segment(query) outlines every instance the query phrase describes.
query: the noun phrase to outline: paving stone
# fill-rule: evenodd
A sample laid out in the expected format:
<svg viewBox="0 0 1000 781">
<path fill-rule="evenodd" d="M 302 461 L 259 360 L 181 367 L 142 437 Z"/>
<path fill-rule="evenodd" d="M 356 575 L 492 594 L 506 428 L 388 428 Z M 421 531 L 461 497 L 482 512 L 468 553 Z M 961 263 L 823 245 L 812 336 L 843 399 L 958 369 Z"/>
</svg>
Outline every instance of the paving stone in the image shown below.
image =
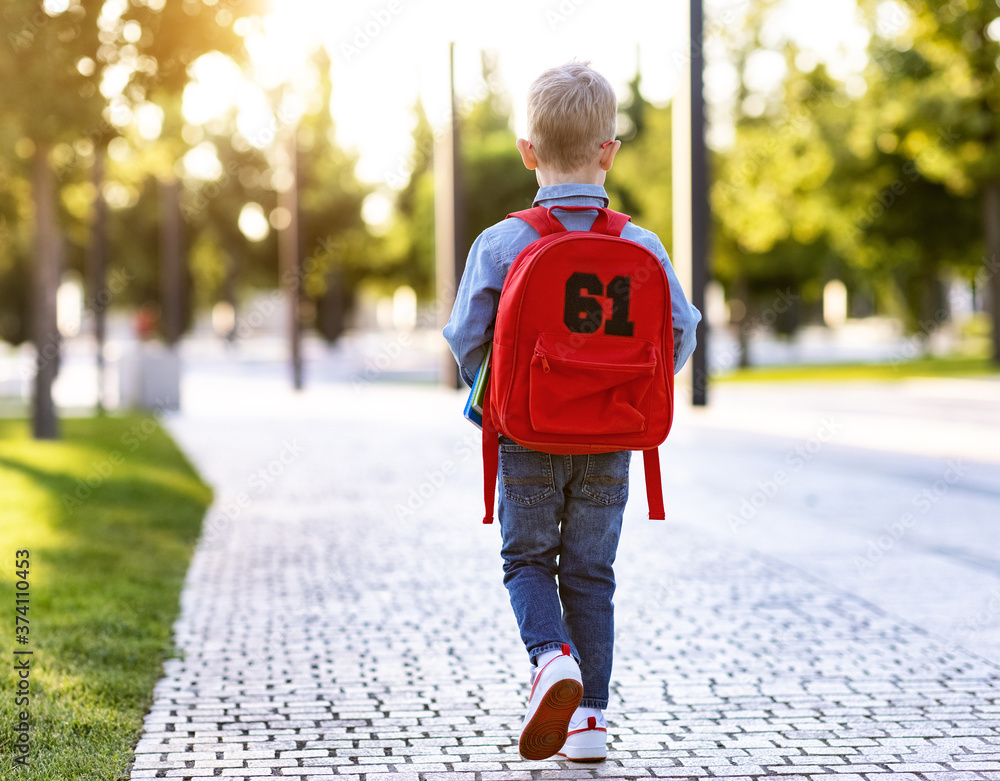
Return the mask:
<svg viewBox="0 0 1000 781">
<path fill-rule="evenodd" d="M 872 772 L 865 774 L 867 781 L 923 781 L 917 775 L 910 773 L 902 773 L 898 774 L 886 772 L 877 773 Z"/>
<path fill-rule="evenodd" d="M 980 781 L 985 778 L 985 775 L 971 771 L 941 771 L 933 772 L 920 773 L 926 781 Z"/>
</svg>

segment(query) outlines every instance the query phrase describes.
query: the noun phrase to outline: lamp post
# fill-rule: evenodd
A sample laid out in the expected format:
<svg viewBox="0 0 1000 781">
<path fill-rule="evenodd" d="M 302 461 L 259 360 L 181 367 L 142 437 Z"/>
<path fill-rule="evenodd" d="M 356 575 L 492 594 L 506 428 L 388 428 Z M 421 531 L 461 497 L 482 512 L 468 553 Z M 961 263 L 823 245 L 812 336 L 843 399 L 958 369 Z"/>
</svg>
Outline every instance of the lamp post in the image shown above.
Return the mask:
<svg viewBox="0 0 1000 781">
<path fill-rule="evenodd" d="M 278 251 L 279 283 L 288 307 L 287 317 L 289 360 L 293 389 L 298 392 L 304 388 L 304 363 L 302 347 L 302 305 L 303 269 L 300 202 L 301 189 L 298 138 L 299 126 L 306 104 L 295 88 L 296 78 L 290 73 L 275 85 L 270 94 L 276 121 L 274 164 L 278 175 L 277 204 L 286 219 L 278 233 Z"/>
<path fill-rule="evenodd" d="M 97 384 L 97 413 L 103 415 L 105 411 L 105 368 L 106 315 L 107 301 L 105 291 L 108 248 L 107 233 L 107 205 L 103 195 L 102 188 L 104 177 L 104 161 L 106 150 L 102 145 L 95 149 L 92 176 L 95 195 L 91 242 L 88 255 L 89 267 L 89 292 L 90 304 L 94 320 L 94 336 L 96 344 Z"/>
<path fill-rule="evenodd" d="M 673 183 L 674 243 L 672 259 L 685 288 L 690 291 L 691 303 L 704 315 L 697 328 L 697 346 L 691 360 L 692 405 L 699 406 L 707 405 L 707 322 L 704 316 L 705 302 L 705 288 L 708 281 L 708 248 L 710 216 L 708 198 L 707 151 L 705 141 L 705 109 L 703 85 L 704 55 L 703 35 L 704 25 L 703 0 L 691 0 L 687 9 L 690 46 L 690 55 L 687 59 L 688 70 L 681 82 L 673 106 Z"/>
<path fill-rule="evenodd" d="M 461 176 L 460 118 L 458 112 L 455 89 L 455 69 L 454 42 L 449 45 L 450 100 L 451 112 L 449 131 L 438 139 L 434 151 L 436 263 L 437 293 L 439 308 L 439 326 L 443 327 L 447 322 L 451 312 L 456 292 L 465 267 L 465 231 Z M 445 350 L 442 357 L 442 381 L 444 385 L 458 389 L 465 386 L 449 351 Z"/>
<path fill-rule="evenodd" d="M 279 264 L 282 284 L 288 304 L 288 321 L 289 355 L 293 387 L 297 391 L 302 390 L 304 382 L 303 374 L 301 304 L 302 268 L 299 225 L 299 190 L 297 134 L 298 126 L 296 120 L 283 127 L 282 165 L 290 175 L 278 193 L 278 204 L 286 211 L 288 223 L 279 232 Z"/>
</svg>

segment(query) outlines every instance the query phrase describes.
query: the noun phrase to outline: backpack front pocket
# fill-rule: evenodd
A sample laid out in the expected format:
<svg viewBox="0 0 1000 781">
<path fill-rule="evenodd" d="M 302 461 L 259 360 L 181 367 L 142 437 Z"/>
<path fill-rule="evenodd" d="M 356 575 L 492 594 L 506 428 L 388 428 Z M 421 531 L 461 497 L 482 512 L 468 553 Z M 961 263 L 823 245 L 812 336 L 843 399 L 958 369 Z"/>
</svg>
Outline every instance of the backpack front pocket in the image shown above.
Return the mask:
<svg viewBox="0 0 1000 781">
<path fill-rule="evenodd" d="M 538 337 L 530 365 L 529 412 L 532 426 L 537 432 L 568 434 L 585 432 L 596 435 L 635 434 L 645 432 L 656 365 L 655 351 L 652 342 L 630 337 L 550 333 L 541 333 Z"/>
</svg>

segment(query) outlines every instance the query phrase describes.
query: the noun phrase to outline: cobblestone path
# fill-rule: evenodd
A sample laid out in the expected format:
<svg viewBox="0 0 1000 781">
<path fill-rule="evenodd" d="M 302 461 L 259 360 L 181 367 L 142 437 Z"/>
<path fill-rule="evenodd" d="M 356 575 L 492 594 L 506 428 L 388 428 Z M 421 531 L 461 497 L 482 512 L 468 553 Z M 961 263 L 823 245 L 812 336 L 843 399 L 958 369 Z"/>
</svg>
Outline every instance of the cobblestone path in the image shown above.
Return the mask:
<svg viewBox="0 0 1000 781">
<path fill-rule="evenodd" d="M 169 661 L 145 725 L 130 778 L 341 778 L 365 781 L 576 779 L 816 777 L 836 774 L 838 781 L 933 779 L 937 781 L 1000 781 L 1000 666 L 942 635 L 926 630 L 841 587 L 698 521 L 697 487 L 679 493 L 665 523 L 644 519 L 640 459 L 633 460 L 633 489 L 618 561 L 618 637 L 609 721 L 610 751 L 605 764 L 520 760 L 515 742 L 527 695 L 528 665 L 501 581 L 498 528 L 480 525 L 481 477 L 477 434 L 455 411 L 455 396 L 380 390 L 357 397 L 347 387 L 333 408 L 287 415 L 179 417 L 169 425 L 217 493 L 187 579 L 176 633 L 180 656 Z M 387 424 L 383 410 L 393 403 L 413 403 L 408 422 Z M 680 455 L 699 447 L 681 436 Z"/>
</svg>

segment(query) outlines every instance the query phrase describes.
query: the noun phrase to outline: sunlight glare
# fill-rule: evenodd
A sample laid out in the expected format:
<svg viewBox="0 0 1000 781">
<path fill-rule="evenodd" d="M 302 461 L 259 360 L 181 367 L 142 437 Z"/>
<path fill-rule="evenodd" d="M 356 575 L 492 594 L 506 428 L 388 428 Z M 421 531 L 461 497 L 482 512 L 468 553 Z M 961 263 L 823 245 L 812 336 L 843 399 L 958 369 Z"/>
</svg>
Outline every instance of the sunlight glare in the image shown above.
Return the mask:
<svg viewBox="0 0 1000 781">
<path fill-rule="evenodd" d="M 245 83 L 240 89 L 238 97 L 237 131 L 251 146 L 257 149 L 265 149 L 271 146 L 275 138 L 277 129 L 276 122 L 266 95 L 261 88 L 254 84 Z"/>
<path fill-rule="evenodd" d="M 262 207 L 257 202 L 248 202 L 242 208 L 238 220 L 238 226 L 243 235 L 252 242 L 259 242 L 265 239 L 270 231 L 270 226 Z"/>
<path fill-rule="evenodd" d="M 101 94 L 106 98 L 110 99 L 122 94 L 132 75 L 132 69 L 123 63 L 117 63 L 112 65 L 106 66 L 103 72 L 100 87 Z"/>
<path fill-rule="evenodd" d="M 612 14 L 599 4 L 574 0 L 539 5 L 528 0 L 506 0 L 503 5 L 440 0 L 430 9 L 411 0 L 358 0 L 349 4 L 318 0 L 272 0 L 264 17 L 238 20 L 235 30 L 244 40 L 251 60 L 243 86 L 210 87 L 207 74 L 184 97 L 185 118 L 197 125 L 232 106 L 237 107 L 237 133 L 255 149 L 271 148 L 280 124 L 291 124 L 318 92 L 311 56 L 322 44 L 332 62 L 332 108 L 338 144 L 360 156 L 356 172 L 361 180 L 397 188 L 405 184 L 412 147 L 413 107 L 419 95 L 433 129 L 440 131 L 449 123 L 448 43 L 455 40 L 456 86 L 461 104 L 484 96 L 480 51 L 497 53 L 497 79 L 511 100 L 514 131 L 523 135 L 526 123 L 525 101 L 528 85 L 544 69 L 573 59 L 588 60 L 613 82 L 621 98 L 639 66 L 644 98 L 662 106 L 676 90 L 688 45 L 682 23 L 685 0 L 619 0 Z M 856 0 L 833 0 L 822 5 L 808 0 L 780 0 L 770 38 L 791 37 L 818 62 L 826 63 L 835 77 L 844 80 L 856 76 L 866 63 L 867 34 L 856 22 Z M 711 62 L 729 24 L 743 0 L 705 0 L 709 90 L 717 100 L 733 90 L 733 67 Z M 756 57 L 752 78 L 764 94 L 785 69 L 775 56 Z M 882 24 L 900 26 L 899 0 L 883 0 Z"/>
<path fill-rule="evenodd" d="M 182 159 L 184 170 L 188 176 L 205 182 L 218 180 L 223 175 L 223 169 L 218 157 L 215 145 L 206 141 L 188 151 Z"/>
<path fill-rule="evenodd" d="M 361 215 L 368 227 L 377 235 L 384 235 L 390 227 L 394 203 L 382 191 L 377 191 L 368 195 L 363 201 Z"/>
<path fill-rule="evenodd" d="M 274 90 L 286 84 L 292 84 L 306 73 L 309 55 L 321 44 L 323 29 L 338 25 L 339 5 L 325 0 L 281 0 L 280 5 L 276 2 L 273 12 L 264 17 L 261 29 L 250 32 L 244 40 L 254 67 L 254 80 L 265 90 Z"/>
<path fill-rule="evenodd" d="M 201 125 L 223 115 L 233 107 L 235 98 L 245 81 L 238 65 L 228 57 L 217 52 L 211 52 L 198 58 L 190 67 L 191 79 L 183 91 L 182 113 L 190 124 Z"/>
<path fill-rule="evenodd" d="M 43 4 L 43 8 L 46 14 L 53 17 L 61 14 L 67 11 L 70 6 L 69 0 L 44 0 Z"/>
<path fill-rule="evenodd" d="M 141 138 L 148 141 L 154 141 L 160 136 L 164 119 L 164 111 L 157 105 L 149 102 L 145 102 L 135 109 L 135 117 L 138 132 Z"/>
</svg>

